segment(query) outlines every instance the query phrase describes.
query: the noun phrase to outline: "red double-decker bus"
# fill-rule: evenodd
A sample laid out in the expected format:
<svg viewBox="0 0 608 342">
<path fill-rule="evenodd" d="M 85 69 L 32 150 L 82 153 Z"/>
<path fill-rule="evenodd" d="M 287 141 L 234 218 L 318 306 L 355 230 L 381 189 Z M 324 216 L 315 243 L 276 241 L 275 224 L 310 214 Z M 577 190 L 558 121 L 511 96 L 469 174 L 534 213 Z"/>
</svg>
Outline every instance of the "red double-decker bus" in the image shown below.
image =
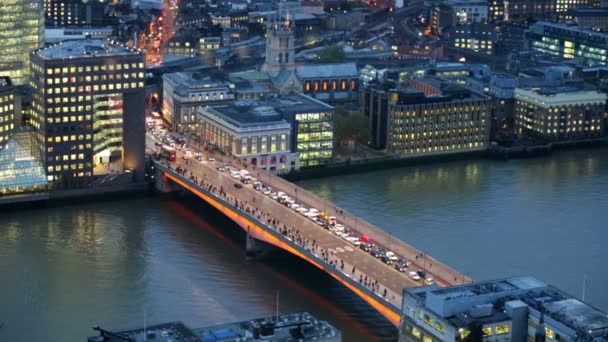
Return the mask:
<svg viewBox="0 0 608 342">
<path fill-rule="evenodd" d="M 161 151 L 161 155 L 167 160 L 171 162 L 175 162 L 176 160 L 176 151 L 174 148 L 164 145 L 163 144 Z"/>
</svg>

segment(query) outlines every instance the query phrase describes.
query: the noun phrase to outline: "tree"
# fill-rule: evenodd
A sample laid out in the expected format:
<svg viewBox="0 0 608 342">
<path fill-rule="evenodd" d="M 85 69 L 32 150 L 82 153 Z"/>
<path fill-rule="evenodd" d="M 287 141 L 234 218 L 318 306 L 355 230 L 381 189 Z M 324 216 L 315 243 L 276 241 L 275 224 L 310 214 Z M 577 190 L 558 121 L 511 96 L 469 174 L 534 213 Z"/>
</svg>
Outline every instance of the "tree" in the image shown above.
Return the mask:
<svg viewBox="0 0 608 342">
<path fill-rule="evenodd" d="M 370 138 L 369 125 L 369 119 L 360 112 L 348 112 L 343 107 L 337 106 L 335 112 L 335 129 L 336 139 L 338 143 L 351 139 L 355 139 L 357 143 L 368 144 Z"/>
<path fill-rule="evenodd" d="M 337 45 L 333 45 L 326 48 L 319 53 L 319 57 L 317 60 L 318 63 L 336 63 L 341 62 L 345 59 L 345 55 L 342 47 Z"/>
</svg>

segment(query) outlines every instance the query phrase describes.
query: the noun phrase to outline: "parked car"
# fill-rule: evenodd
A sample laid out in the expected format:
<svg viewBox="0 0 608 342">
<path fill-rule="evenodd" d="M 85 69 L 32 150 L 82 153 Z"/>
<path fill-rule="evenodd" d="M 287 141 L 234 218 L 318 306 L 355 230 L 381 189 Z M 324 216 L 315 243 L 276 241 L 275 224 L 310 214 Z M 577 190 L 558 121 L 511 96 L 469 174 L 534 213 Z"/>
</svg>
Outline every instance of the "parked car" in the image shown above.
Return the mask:
<svg viewBox="0 0 608 342">
<path fill-rule="evenodd" d="M 409 272 L 409 277 L 414 280 L 419 280 L 421 279 L 417 272 L 413 271 Z"/>
<path fill-rule="evenodd" d="M 240 183 L 234 183 L 234 187 L 238 189 L 244 188 L 242 187 L 244 186 Z"/>
</svg>

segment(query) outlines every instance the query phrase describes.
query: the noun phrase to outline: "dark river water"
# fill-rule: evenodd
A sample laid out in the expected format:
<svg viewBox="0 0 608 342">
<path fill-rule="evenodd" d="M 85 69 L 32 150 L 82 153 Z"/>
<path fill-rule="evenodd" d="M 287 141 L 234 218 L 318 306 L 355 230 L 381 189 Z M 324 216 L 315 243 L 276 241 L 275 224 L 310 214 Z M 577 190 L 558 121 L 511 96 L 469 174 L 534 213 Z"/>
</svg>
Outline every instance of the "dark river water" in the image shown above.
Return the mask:
<svg viewBox="0 0 608 342">
<path fill-rule="evenodd" d="M 191 196 L 169 198 L 150 197 L 0 213 L 0 322 L 6 322 L 0 333 L 0 341 L 84 341 L 94 325 L 114 329 L 129 328 L 178 319 L 194 327 L 259 317 L 273 314 L 278 290 L 280 312 L 306 311 L 329 321 L 344 332 L 344 341 L 395 340 L 397 331 L 372 309 L 332 279 L 296 258 L 283 253 L 270 260 L 249 261 L 244 256 L 244 234 L 229 221 Z M 366 219 L 477 280 L 516 275 L 530 274 L 581 297 L 584 276 L 589 280 L 585 299 L 602 309 L 608 310 L 608 236 L 606 213 L 608 209 L 608 149 L 566 151 L 544 158 L 504 162 L 470 161 L 429 165 L 299 182 L 305 187 Z"/>
</svg>

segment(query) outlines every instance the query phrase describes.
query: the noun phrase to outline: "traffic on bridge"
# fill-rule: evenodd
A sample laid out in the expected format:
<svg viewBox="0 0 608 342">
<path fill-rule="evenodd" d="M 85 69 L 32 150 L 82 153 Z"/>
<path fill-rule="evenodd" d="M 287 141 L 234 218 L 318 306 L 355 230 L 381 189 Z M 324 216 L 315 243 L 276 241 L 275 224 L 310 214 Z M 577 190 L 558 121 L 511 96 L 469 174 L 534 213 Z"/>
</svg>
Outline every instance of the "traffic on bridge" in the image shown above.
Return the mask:
<svg viewBox="0 0 608 342">
<path fill-rule="evenodd" d="M 155 147 L 149 147 L 147 151 L 154 151 L 157 187 L 162 188 L 170 182 L 188 190 L 200 197 L 240 225 L 248 234 L 248 249 L 254 245 L 250 240 L 259 240 L 286 250 L 299 256 L 325 271 L 365 300 L 395 325 L 399 325 L 402 288 L 433 284 L 440 286 L 467 283 L 471 280 L 342 209 L 271 173 L 243 163 L 239 160 L 213 152 L 201 145 L 186 148 L 184 139 L 165 138 L 160 142 L 148 134 L 148 145 L 154 141 Z"/>
</svg>

